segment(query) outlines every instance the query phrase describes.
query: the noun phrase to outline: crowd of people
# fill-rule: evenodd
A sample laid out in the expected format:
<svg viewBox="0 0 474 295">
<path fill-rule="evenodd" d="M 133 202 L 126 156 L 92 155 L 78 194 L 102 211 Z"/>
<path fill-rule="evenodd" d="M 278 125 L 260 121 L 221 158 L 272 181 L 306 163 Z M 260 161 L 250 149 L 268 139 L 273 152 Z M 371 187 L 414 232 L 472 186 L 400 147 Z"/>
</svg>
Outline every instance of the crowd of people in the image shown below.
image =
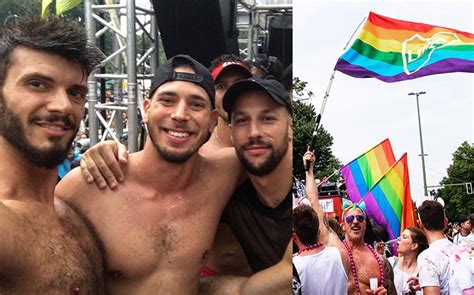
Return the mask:
<svg viewBox="0 0 474 295">
<path fill-rule="evenodd" d="M 380 239 L 384 234 L 371 234 L 376 227 L 366 214 L 365 204 L 361 202 L 347 206 L 343 211 L 341 225 L 326 217 L 319 203 L 319 195 L 313 172 L 315 156 L 309 147 L 303 158 L 304 163 L 311 165 L 306 171 L 305 192 L 308 202 L 302 202 L 293 209 L 293 239 L 297 248 L 294 255 L 293 294 L 458 294 L 474 294 L 474 262 L 471 257 L 474 249 L 472 236 L 474 229 L 470 223 L 474 215 L 460 216 L 457 233 L 451 238 L 446 233 L 448 222 L 442 204 L 434 200 L 426 200 L 417 208 L 418 218 L 418 227 L 407 227 L 396 240 L 396 250 L 398 255 L 390 257 L 390 252 L 386 253 L 386 246 L 376 250 L 378 243 L 386 244 L 387 237 Z"/>
<path fill-rule="evenodd" d="M 418 209 L 418 226 L 405 229 L 397 241 L 398 257 L 387 257 L 383 229 L 371 224 L 363 204 L 349 204 L 344 210 L 340 221 L 326 217 L 321 207 L 314 177 L 315 155 L 309 148 L 302 161 L 309 163 L 304 188 L 309 203 L 292 208 L 292 173 L 293 117 L 291 94 L 291 66 L 284 73 L 275 58 L 251 65 L 239 57 L 227 55 L 217 58 L 209 69 L 188 55 L 175 55 L 157 68 L 148 96 L 144 100 L 143 121 L 148 131 L 143 150 L 129 155 L 125 146 L 112 141 L 106 141 L 87 150 L 80 158 L 80 168 L 70 171 L 79 160 L 79 155 L 73 143 L 84 117 L 87 92 L 87 77 L 100 63 L 104 57 L 101 51 L 87 42 L 87 34 L 78 23 L 63 18 L 27 16 L 2 29 L 0 36 L 0 158 L 2 162 L 0 205 L 0 294 L 292 294 L 386 294 L 457 294 L 474 292 L 473 267 L 468 251 L 474 244 L 472 223 L 474 215 L 460 217 L 455 229 L 449 233 L 443 207 L 437 201 L 425 201 Z"/>
<path fill-rule="evenodd" d="M 150 91 L 150 97 L 145 99 L 143 119 L 149 129 L 143 150 L 129 155 L 123 146 L 109 141 L 89 149 L 80 159 L 82 168 L 67 173 L 57 185 L 57 166 L 75 158 L 72 143 L 83 117 L 87 93 L 87 76 L 101 61 L 103 54 L 87 41 L 87 35 L 79 23 L 56 17 L 42 18 L 27 16 L 2 30 L 0 50 L 2 120 L 0 126 L 0 156 L 3 160 L 1 179 L 0 224 L 2 239 L 0 246 L 0 294 L 15 294 L 197 294 L 289 294 L 291 290 L 291 223 L 292 107 L 289 89 L 273 77 L 253 77 L 248 64 L 238 57 L 222 56 L 210 70 L 188 55 L 176 55 L 157 68 Z M 221 220 L 228 228 L 244 254 L 229 261 L 219 260 L 220 255 L 234 254 L 235 245 L 219 244 L 218 224 Z M 233 263 L 240 259 L 238 267 Z"/>
</svg>

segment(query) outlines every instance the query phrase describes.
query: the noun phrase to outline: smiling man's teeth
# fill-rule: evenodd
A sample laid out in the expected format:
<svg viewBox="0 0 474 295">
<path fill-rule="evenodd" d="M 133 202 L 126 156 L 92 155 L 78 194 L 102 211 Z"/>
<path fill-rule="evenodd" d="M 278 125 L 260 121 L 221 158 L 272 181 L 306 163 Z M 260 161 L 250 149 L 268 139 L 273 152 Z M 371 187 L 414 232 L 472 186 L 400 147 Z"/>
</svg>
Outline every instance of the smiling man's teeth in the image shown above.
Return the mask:
<svg viewBox="0 0 474 295">
<path fill-rule="evenodd" d="M 60 131 L 64 130 L 63 128 L 58 126 L 52 125 L 44 125 L 44 127 L 55 131 Z"/>
<path fill-rule="evenodd" d="M 182 132 L 168 131 L 169 134 L 175 137 L 183 138 L 188 137 L 189 137 L 190 134 L 186 132 Z"/>
</svg>

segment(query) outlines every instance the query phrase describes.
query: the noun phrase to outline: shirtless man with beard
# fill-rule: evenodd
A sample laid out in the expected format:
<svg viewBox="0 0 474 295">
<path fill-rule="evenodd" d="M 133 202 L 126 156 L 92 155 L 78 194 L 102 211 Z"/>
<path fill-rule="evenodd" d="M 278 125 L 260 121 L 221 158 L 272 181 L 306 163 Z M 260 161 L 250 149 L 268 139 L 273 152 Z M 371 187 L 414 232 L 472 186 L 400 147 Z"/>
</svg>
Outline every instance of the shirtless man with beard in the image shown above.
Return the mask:
<svg viewBox="0 0 474 295">
<path fill-rule="evenodd" d="M 78 23 L 50 16 L 46 21 L 37 16 L 29 16 L 21 19 L 11 26 L 2 28 L 0 39 L 0 157 L 1 166 L 0 179 L 0 294 L 105 294 L 103 270 L 104 266 L 99 244 L 94 237 L 93 230 L 77 212 L 63 202 L 53 197 L 57 178 L 57 165 L 65 158 L 83 115 L 87 91 L 87 76 L 100 62 L 103 56 L 100 50 L 88 44 L 85 32 Z"/>
<path fill-rule="evenodd" d="M 145 117 L 149 133 L 144 150 L 130 155 L 127 166 L 123 167 L 126 181 L 115 190 L 101 190 L 93 184 L 86 184 L 79 169 L 74 170 L 59 184 L 56 191 L 58 195 L 71 201 L 92 221 L 104 243 L 108 265 L 106 284 L 111 294 L 196 294 L 199 289 L 199 274 L 207 259 L 221 214 L 242 174 L 242 169 L 233 149 L 223 149 L 211 155 L 200 155 L 197 151 L 208 138 L 216 123 L 216 113 L 214 109 L 214 90 L 212 78 L 208 70 L 189 56 L 180 55 L 169 60 L 157 70 L 151 90 L 151 98 L 144 101 Z M 291 273 L 288 266 L 288 289 L 281 288 L 274 290 L 285 294 L 289 292 Z M 273 278 L 261 280 L 266 286 L 270 286 Z M 246 278 L 234 286 L 245 288 Z M 253 286 L 252 291 L 259 290 Z"/>
<path fill-rule="evenodd" d="M 364 242 L 367 218 L 365 211 L 362 207 L 356 204 L 345 209 L 342 216 L 343 220 L 342 227 L 344 231 L 345 238 L 342 243 L 334 232 L 333 233 L 323 221 L 324 212 L 319 205 L 319 196 L 312 168 L 306 171 L 306 192 L 312 206 L 318 214 L 320 234 L 320 241 L 329 246 L 334 246 L 342 250 L 347 252 L 351 265 L 354 265 L 349 274 L 348 293 L 357 295 L 366 293 L 371 294 L 397 294 L 393 282 L 393 271 L 388 260 L 381 256 L 369 245 Z M 314 166 L 315 156 L 313 152 L 308 149 L 303 158 L 304 163 L 310 162 L 312 167 Z M 378 287 L 375 292 L 370 290 L 370 278 L 378 278 Z"/>
</svg>

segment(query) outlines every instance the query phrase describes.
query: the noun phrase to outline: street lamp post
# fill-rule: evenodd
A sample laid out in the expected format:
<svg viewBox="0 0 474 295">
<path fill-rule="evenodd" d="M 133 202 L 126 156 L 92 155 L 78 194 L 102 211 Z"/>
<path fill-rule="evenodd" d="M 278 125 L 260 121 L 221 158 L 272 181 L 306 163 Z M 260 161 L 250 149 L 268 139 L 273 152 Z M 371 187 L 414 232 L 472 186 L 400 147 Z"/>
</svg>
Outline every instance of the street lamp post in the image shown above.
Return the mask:
<svg viewBox="0 0 474 295">
<path fill-rule="evenodd" d="M 424 195 L 428 197 L 427 183 L 426 179 L 425 162 L 425 158 L 424 160 L 425 155 L 424 152 L 422 135 L 421 122 L 419 104 L 419 95 L 426 94 L 426 92 L 425 91 L 415 92 L 411 92 L 407 95 L 415 95 L 416 97 L 417 110 L 420 140 L 421 151 L 422 167 L 423 178 L 424 190 Z"/>
</svg>

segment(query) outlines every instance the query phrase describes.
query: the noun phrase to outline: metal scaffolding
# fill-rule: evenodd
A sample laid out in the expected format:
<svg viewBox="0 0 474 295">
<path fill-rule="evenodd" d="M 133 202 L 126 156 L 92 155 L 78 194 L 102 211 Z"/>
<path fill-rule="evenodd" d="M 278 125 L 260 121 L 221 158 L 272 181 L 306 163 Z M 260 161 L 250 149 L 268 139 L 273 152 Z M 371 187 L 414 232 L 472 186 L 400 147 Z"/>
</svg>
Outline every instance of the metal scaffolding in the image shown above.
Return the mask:
<svg viewBox="0 0 474 295">
<path fill-rule="evenodd" d="M 135 0 L 105 0 L 105 5 L 96 5 L 94 0 L 84 0 L 85 20 L 90 42 L 96 43 L 107 34 L 112 35 L 113 45 L 111 51 L 101 64 L 99 69 L 90 74 L 88 81 L 89 92 L 88 111 L 88 119 L 90 146 L 108 139 L 127 144 L 130 152 L 137 151 L 140 127 L 139 116 L 142 112 L 144 91 L 151 83 L 155 69 L 159 64 L 159 45 L 160 39 L 153 10 L 135 5 Z M 239 17 L 237 23 L 241 36 L 246 36 L 239 40 L 240 55 L 247 60 L 254 60 L 257 56 L 259 39 L 267 37 L 268 16 L 292 13 L 292 4 L 267 5 L 249 4 L 248 1 L 240 0 L 237 7 Z M 150 41 L 145 53 L 137 54 L 137 36 Z M 106 101 L 105 96 L 105 87 L 110 81 L 113 85 L 113 101 Z M 122 116 L 126 113 L 126 121 Z"/>
</svg>

